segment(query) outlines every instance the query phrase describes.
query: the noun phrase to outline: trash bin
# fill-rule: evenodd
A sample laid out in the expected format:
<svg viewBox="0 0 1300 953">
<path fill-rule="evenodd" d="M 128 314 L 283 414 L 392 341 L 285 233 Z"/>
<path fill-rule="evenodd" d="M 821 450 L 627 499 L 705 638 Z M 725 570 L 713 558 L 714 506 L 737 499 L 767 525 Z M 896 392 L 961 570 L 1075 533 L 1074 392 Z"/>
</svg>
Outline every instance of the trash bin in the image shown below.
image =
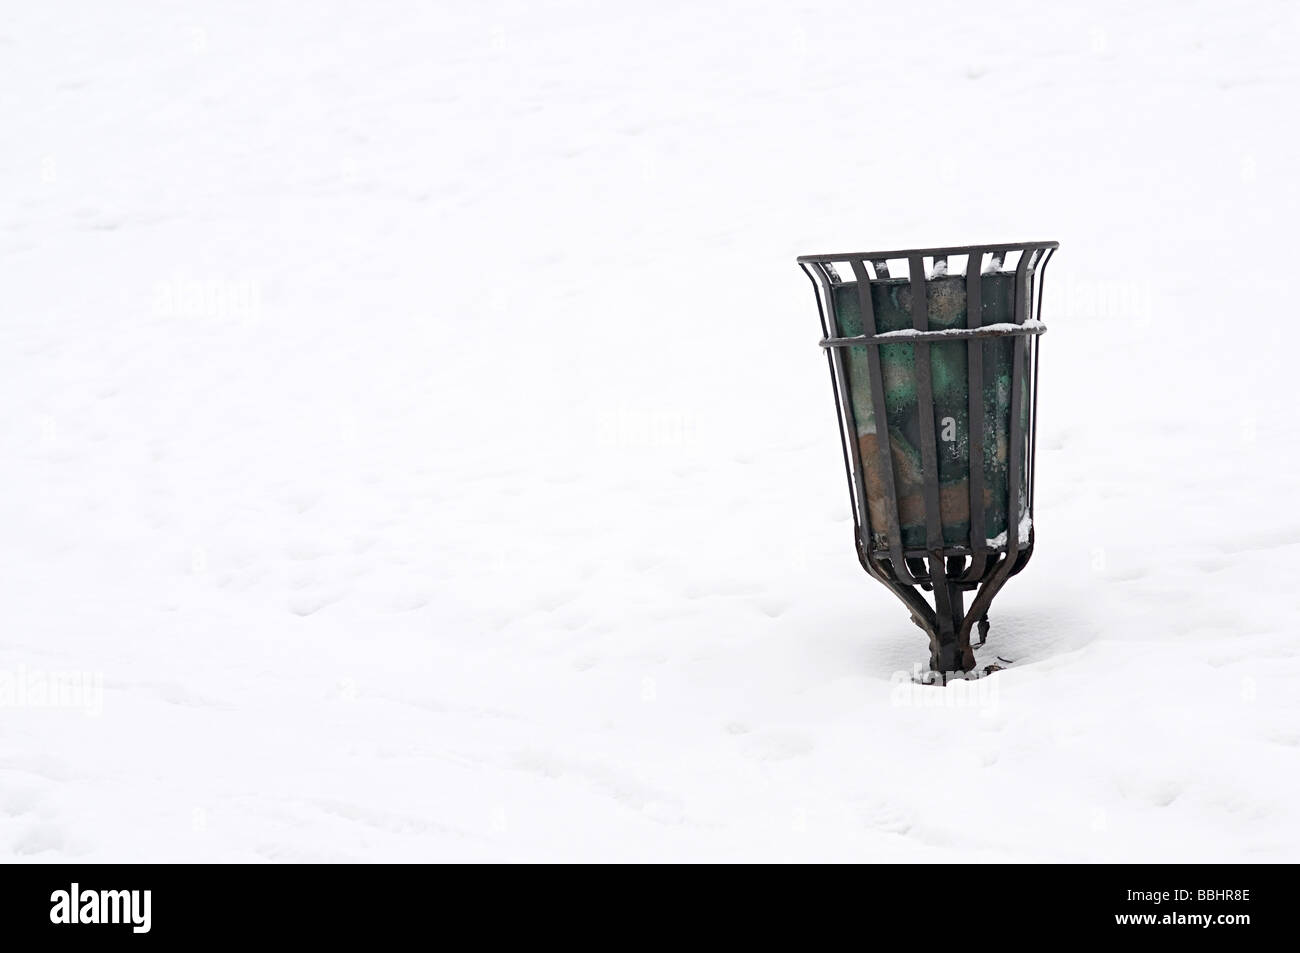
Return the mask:
<svg viewBox="0 0 1300 953">
<path fill-rule="evenodd" d="M 1006 579 L 1023 569 L 1032 552 L 1035 404 L 1042 279 L 1056 242 L 1027 243 L 810 256 L 797 259 L 815 287 L 834 391 L 853 510 L 856 546 L 862 566 L 900 598 L 931 639 L 931 668 L 939 672 L 969 672 L 976 666 L 969 633 L 978 623 L 981 646 L 988 632 L 987 607 Z M 963 610 L 964 592 L 978 590 L 968 613 Z M 917 589 L 935 592 L 933 609 Z"/>
</svg>

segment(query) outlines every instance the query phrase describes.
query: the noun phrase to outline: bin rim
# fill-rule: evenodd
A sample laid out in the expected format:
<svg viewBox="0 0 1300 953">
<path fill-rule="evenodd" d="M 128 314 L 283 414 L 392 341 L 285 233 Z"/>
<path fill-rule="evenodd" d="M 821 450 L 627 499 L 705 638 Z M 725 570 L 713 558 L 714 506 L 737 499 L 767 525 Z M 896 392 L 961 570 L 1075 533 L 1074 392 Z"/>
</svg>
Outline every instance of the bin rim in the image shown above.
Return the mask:
<svg viewBox="0 0 1300 953">
<path fill-rule="evenodd" d="M 857 260 L 898 259 L 916 256 L 938 256 L 968 254 L 977 251 L 984 253 L 1023 250 L 1032 248 L 1055 249 L 1059 248 L 1059 241 L 1030 241 L 1024 242 L 941 247 L 829 254 L 815 254 L 798 256 L 796 260 L 798 264 L 830 263 Z"/>
</svg>

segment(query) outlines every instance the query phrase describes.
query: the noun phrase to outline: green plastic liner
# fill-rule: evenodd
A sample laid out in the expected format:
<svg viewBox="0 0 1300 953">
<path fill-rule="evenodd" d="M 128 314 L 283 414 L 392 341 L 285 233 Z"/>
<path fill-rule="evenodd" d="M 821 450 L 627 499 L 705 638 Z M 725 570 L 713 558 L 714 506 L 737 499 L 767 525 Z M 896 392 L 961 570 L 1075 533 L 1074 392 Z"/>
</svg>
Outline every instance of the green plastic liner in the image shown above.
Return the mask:
<svg viewBox="0 0 1300 953">
<path fill-rule="evenodd" d="M 969 488 L 970 438 L 968 340 L 930 343 L 934 414 L 943 538 L 945 546 L 969 544 L 971 518 Z M 886 420 L 903 548 L 925 550 L 926 534 L 916 370 L 918 344 L 903 342 L 880 344 Z M 983 348 L 983 442 L 985 538 L 992 548 L 1004 549 L 1007 538 L 1009 428 L 1014 337 L 980 339 L 974 346 Z M 891 503 L 885 490 L 878 440 L 877 414 L 872 404 L 867 344 L 844 348 L 853 428 L 859 442 L 874 550 L 883 551 L 889 547 L 886 512 Z M 870 283 L 876 327 L 864 328 L 856 281 L 834 285 L 838 335 L 847 337 L 913 328 L 909 279 L 883 279 Z M 929 331 L 966 327 L 966 277 L 941 275 L 927 281 Z M 981 325 L 1013 323 L 1014 273 L 995 271 L 981 277 Z M 1016 527 L 1020 527 L 1026 511 L 1026 463 L 1022 446 Z M 1022 433 L 1028 433 L 1029 407 L 1028 345 L 1022 385 Z M 1032 296 L 1032 275 L 1026 291 Z"/>
</svg>

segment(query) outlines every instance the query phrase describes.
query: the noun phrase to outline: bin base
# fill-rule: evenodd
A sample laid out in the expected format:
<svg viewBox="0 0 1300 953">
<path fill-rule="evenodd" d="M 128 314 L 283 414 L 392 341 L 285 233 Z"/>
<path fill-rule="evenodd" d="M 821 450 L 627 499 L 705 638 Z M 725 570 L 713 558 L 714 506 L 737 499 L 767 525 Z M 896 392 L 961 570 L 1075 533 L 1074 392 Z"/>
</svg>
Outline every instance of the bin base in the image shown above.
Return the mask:
<svg viewBox="0 0 1300 953">
<path fill-rule="evenodd" d="M 956 682 L 980 680 L 1007 669 L 1005 664 L 992 663 L 981 667 L 977 667 L 969 671 L 955 671 L 945 672 L 933 670 L 928 670 L 915 676 L 913 680 L 915 684 L 940 687 Z"/>
<path fill-rule="evenodd" d="M 1023 569 L 1032 554 L 1034 535 L 1031 528 L 1023 549 L 1013 543 L 1005 552 L 985 552 L 972 557 L 934 552 L 924 559 L 907 559 L 901 574 L 895 572 L 887 555 L 867 551 L 859 544 L 860 561 L 867 572 L 891 590 L 908 608 L 914 623 L 926 633 L 930 641 L 932 672 L 962 674 L 971 672 L 977 667 L 973 649 L 984 646 L 990 627 L 988 611 L 993 598 L 1009 578 Z M 966 591 L 976 592 L 967 611 L 964 605 Z M 921 591 L 934 592 L 934 607 L 927 602 Z M 972 644 L 972 630 L 978 631 L 978 641 Z"/>
</svg>

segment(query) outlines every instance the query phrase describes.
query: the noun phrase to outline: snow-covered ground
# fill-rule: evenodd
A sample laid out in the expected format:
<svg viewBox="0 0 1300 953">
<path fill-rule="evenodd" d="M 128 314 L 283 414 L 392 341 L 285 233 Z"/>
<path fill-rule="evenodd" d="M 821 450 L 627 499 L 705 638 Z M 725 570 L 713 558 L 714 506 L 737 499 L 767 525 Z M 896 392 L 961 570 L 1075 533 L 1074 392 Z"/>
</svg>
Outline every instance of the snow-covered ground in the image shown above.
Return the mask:
<svg viewBox="0 0 1300 953">
<path fill-rule="evenodd" d="M 743 3 L 8 3 L 0 30 L 0 857 L 36 860 L 1300 860 L 1300 527 L 1295 288 L 1300 14 L 1294 4 Z M 1029 239 L 1059 239 L 1045 294 L 1036 556 L 996 600 L 983 661 L 1016 660 L 976 688 L 910 689 L 900 676 L 927 659 L 925 640 L 893 598 L 858 568 L 812 289 L 792 260 L 801 253 Z"/>
</svg>

